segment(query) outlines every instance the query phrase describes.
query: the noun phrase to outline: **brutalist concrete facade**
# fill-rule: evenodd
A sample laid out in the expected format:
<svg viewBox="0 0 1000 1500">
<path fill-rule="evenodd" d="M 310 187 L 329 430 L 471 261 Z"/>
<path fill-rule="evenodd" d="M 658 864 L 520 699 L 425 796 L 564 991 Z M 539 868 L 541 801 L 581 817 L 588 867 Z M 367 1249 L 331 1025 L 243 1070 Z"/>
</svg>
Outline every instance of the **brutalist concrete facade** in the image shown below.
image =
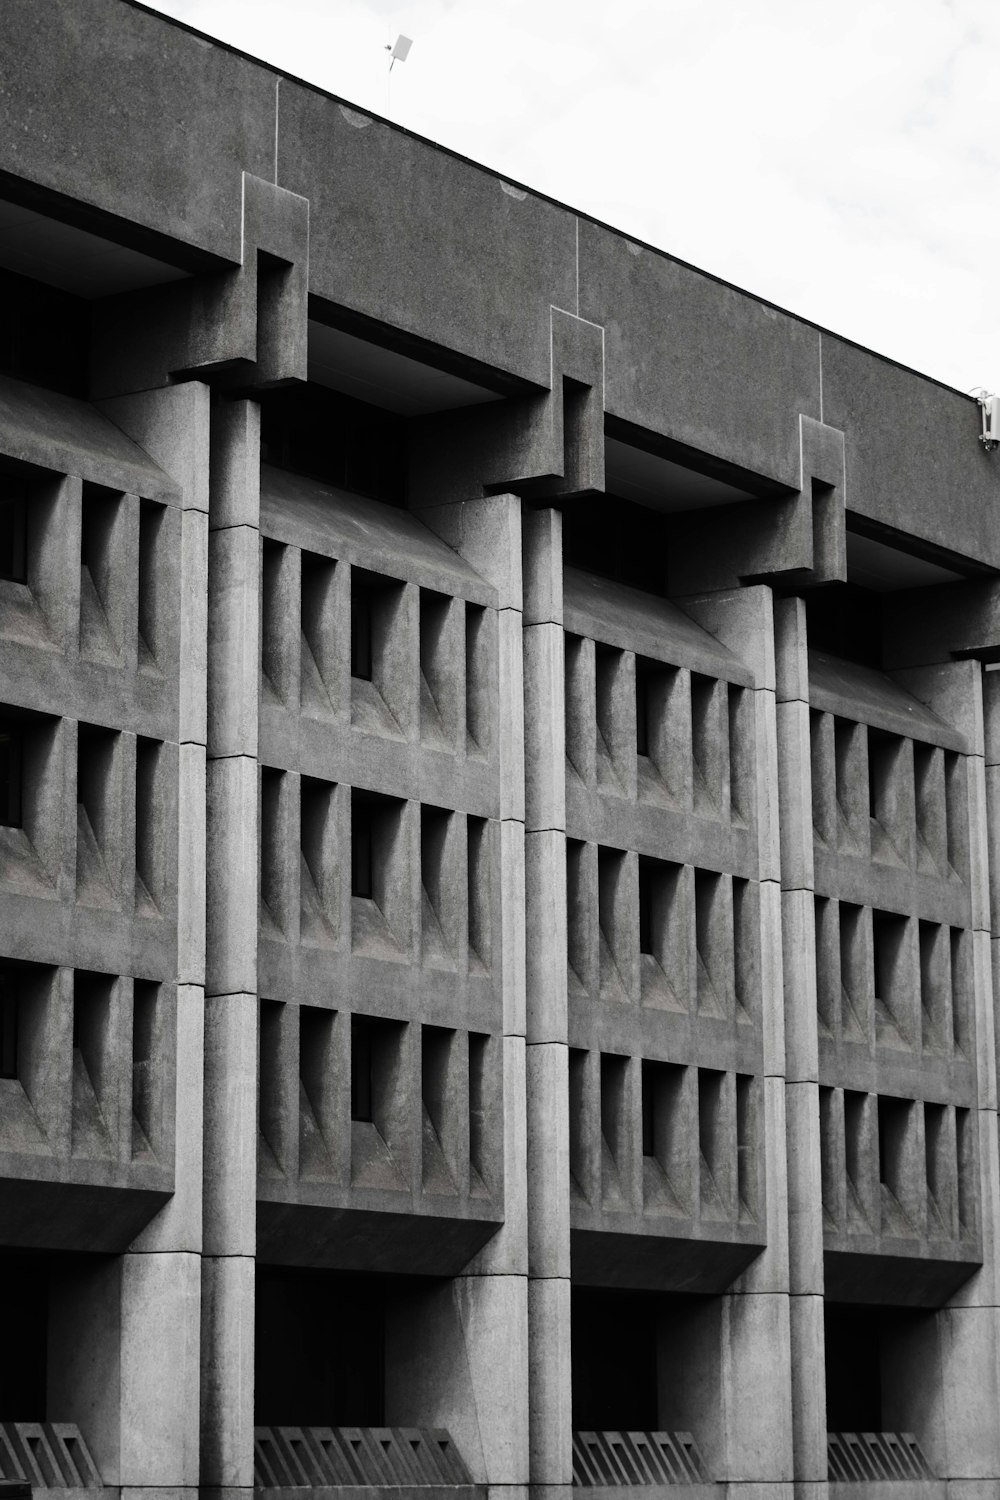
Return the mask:
<svg viewBox="0 0 1000 1500">
<path fill-rule="evenodd" d="M 1000 910 L 1000 551 L 998 459 L 982 449 L 975 403 L 125 0 L 9 0 L 0 108 L 0 1109 L 0 1480 L 133 1496 L 425 1493 L 517 1499 L 578 1489 L 835 1497 L 1000 1495 L 1000 1216 L 993 955 Z"/>
</svg>

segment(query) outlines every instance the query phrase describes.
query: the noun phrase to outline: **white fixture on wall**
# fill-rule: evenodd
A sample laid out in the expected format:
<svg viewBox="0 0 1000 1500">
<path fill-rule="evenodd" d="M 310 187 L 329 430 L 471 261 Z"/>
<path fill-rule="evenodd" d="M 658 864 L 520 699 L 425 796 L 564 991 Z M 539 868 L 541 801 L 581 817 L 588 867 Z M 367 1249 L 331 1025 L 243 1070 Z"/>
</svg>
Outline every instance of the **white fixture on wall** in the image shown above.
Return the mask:
<svg viewBox="0 0 1000 1500">
<path fill-rule="evenodd" d="M 981 409 L 982 417 L 982 431 L 980 435 L 980 441 L 987 452 L 994 452 L 1000 445 L 1000 395 L 989 394 L 984 388 L 972 391 Z"/>
</svg>

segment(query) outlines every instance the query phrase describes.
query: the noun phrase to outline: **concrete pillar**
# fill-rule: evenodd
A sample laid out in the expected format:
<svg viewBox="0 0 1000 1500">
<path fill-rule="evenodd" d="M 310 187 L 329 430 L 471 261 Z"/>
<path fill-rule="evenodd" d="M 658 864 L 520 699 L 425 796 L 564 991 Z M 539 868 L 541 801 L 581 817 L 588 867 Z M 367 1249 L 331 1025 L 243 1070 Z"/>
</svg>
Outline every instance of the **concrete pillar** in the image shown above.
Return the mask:
<svg viewBox="0 0 1000 1500">
<path fill-rule="evenodd" d="M 253 1485 L 254 1283 L 256 1207 L 258 1006 L 257 995 L 258 841 L 259 525 L 259 408 L 250 401 L 221 406 L 213 415 L 208 590 L 207 912 L 201 1402 L 201 1482 L 204 1489 L 251 1490 Z"/>
<path fill-rule="evenodd" d="M 572 1480 L 570 1321 L 570 1228 L 566 938 L 564 641 L 563 636 L 561 515 L 552 509 L 524 512 L 524 635 L 527 1128 L 529 1374 L 532 1491 L 540 1495 L 569 1490 Z"/>
<path fill-rule="evenodd" d="M 763 1063 L 762 1123 L 765 1183 L 764 1212 L 765 1247 L 720 1302 L 719 1404 L 714 1473 L 733 1488 L 768 1483 L 776 1495 L 793 1477 L 792 1375 L 790 1355 L 791 1315 L 786 1154 L 786 1062 L 782 943 L 781 873 L 774 602 L 771 590 L 763 585 L 683 601 L 685 609 L 753 671 L 753 759 L 758 852 L 760 984 Z"/>
<path fill-rule="evenodd" d="M 192 1489 L 199 1481 L 199 1374 L 202 1226 L 202 1089 L 205 963 L 205 809 L 209 394 L 207 386 L 193 382 L 107 400 L 102 410 L 180 484 L 180 554 L 175 601 L 179 622 L 177 923 L 174 1194 L 122 1258 L 117 1274 L 118 1318 L 102 1318 L 95 1328 L 97 1338 L 109 1346 L 98 1358 L 117 1372 L 117 1474 L 108 1469 L 111 1446 L 99 1434 L 97 1442 L 108 1450 L 102 1471 L 106 1483 L 120 1485 L 124 1496 L 156 1491 L 159 1497 Z"/>
<path fill-rule="evenodd" d="M 788 1213 L 789 1307 L 794 1469 L 797 1495 L 817 1495 L 827 1489 L 825 1359 L 823 1331 L 823 1242 L 819 1103 L 812 792 L 807 642 L 804 601 L 792 598 L 775 601 L 776 702 L 780 830 Z"/>
<path fill-rule="evenodd" d="M 937 1475 L 949 1481 L 949 1494 L 975 1496 L 984 1493 L 984 1481 L 1000 1482 L 1000 1431 L 995 1416 L 1000 1404 L 1000 1164 L 998 1160 L 997 1071 L 994 980 L 1000 958 L 1000 922 L 998 918 L 996 841 L 1000 832 L 1000 674 L 984 671 L 977 661 L 964 660 L 894 673 L 909 692 L 928 705 L 966 737 L 970 752 L 967 758 L 969 877 L 972 919 L 973 1064 L 977 1080 L 976 1138 L 979 1171 L 978 1184 L 983 1261 L 982 1267 L 936 1316 L 936 1379 L 932 1382 L 912 1360 L 908 1361 L 906 1395 L 924 1413 L 927 1455 Z"/>
<path fill-rule="evenodd" d="M 452 546 L 497 590 L 499 675 L 496 723 L 499 737 L 501 982 L 503 1003 L 504 1224 L 445 1291 L 425 1300 L 420 1316 L 422 1341 L 435 1350 L 421 1374 L 420 1406 L 451 1432 L 476 1482 L 488 1484 L 491 1495 L 524 1500 L 528 1479 L 528 1279 L 526 1183 L 524 841 L 524 716 L 522 628 L 521 506 L 515 495 L 497 495 L 420 511 L 420 519 Z"/>
</svg>

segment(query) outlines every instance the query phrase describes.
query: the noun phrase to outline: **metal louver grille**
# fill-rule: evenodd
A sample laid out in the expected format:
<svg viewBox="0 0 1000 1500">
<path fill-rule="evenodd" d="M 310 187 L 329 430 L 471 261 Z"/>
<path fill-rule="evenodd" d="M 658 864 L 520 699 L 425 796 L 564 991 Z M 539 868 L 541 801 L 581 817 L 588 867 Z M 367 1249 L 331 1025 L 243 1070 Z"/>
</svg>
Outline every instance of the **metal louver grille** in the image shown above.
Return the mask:
<svg viewBox="0 0 1000 1500">
<path fill-rule="evenodd" d="M 875 1433 L 828 1433 L 828 1464 L 830 1480 L 836 1482 L 931 1480 L 935 1477 L 914 1435 L 879 1432 Z"/>
<path fill-rule="evenodd" d="M 281 1427 L 255 1427 L 254 1440 L 254 1481 L 256 1489 L 355 1487 L 432 1488 L 465 1488 L 472 1494 L 475 1488 L 459 1452 L 447 1431 L 386 1428 Z"/>
<path fill-rule="evenodd" d="M 25 1482 L 37 1489 L 102 1489 L 103 1482 L 77 1426 L 67 1423 L 0 1422 L 0 1482 Z"/>
<path fill-rule="evenodd" d="M 601 1487 L 703 1483 L 707 1479 L 701 1457 L 691 1433 L 645 1432 L 576 1432 L 573 1436 L 573 1483 L 578 1486 Z"/>
</svg>

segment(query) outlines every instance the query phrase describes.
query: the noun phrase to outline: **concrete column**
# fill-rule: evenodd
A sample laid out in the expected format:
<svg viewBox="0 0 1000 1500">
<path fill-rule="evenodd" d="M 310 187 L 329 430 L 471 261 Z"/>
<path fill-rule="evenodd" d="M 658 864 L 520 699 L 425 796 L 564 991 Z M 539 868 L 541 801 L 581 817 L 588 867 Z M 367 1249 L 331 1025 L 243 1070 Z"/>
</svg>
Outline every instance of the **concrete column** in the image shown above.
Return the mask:
<svg viewBox="0 0 1000 1500">
<path fill-rule="evenodd" d="M 775 601 L 776 700 L 781 867 L 787 1165 L 790 1340 L 795 1494 L 814 1497 L 827 1490 L 822 1190 L 819 1104 L 812 793 L 807 642 L 804 601 L 792 598 Z"/>
<path fill-rule="evenodd" d="M 774 1495 L 791 1488 L 793 1469 L 792 1380 L 790 1349 L 791 1316 L 786 1151 L 786 1061 L 782 945 L 781 875 L 774 602 L 771 590 L 763 585 L 683 601 L 686 610 L 752 670 L 754 796 L 758 851 L 760 984 L 763 1067 L 761 1108 L 765 1187 L 763 1206 L 766 1246 L 721 1301 L 719 1441 L 716 1478 L 728 1481 L 731 1490 L 767 1484 Z"/>
<path fill-rule="evenodd" d="M 176 1004 L 175 1192 L 122 1258 L 116 1281 L 119 1304 L 117 1320 L 101 1319 L 98 1337 L 116 1346 L 107 1356 L 117 1371 L 118 1473 L 102 1470 L 106 1484 L 120 1484 L 123 1496 L 155 1491 L 159 1497 L 192 1489 L 199 1481 L 199 1361 L 201 1306 L 202 1194 L 202 1092 L 205 962 L 205 808 L 209 393 L 207 386 L 192 382 L 104 402 L 105 412 L 181 486 L 179 570 L 162 582 L 177 590 L 171 604 L 179 616 L 177 939 Z"/>
<path fill-rule="evenodd" d="M 204 1194 L 202 1284 L 201 1483 L 205 1489 L 251 1490 L 253 1485 L 254 1281 L 256 1202 L 258 1005 L 257 1000 L 258 826 L 259 562 L 259 408 L 252 402 L 236 402 L 213 413 L 208 592 L 207 915 L 205 1039 Z"/>
<path fill-rule="evenodd" d="M 489 1485 L 491 1495 L 526 1500 L 528 1478 L 528 1279 L 525 1135 L 524 720 L 522 631 L 521 502 L 515 495 L 498 495 L 421 511 L 420 519 L 457 550 L 497 590 L 499 667 L 496 730 L 499 738 L 501 982 L 503 1001 L 504 1224 L 486 1246 L 428 1307 L 423 1332 L 435 1344 L 434 1373 L 420 1395 L 425 1408 L 432 1383 L 435 1420 L 451 1432 L 476 1481 Z"/>
<path fill-rule="evenodd" d="M 909 1360 L 907 1397 L 924 1416 L 928 1457 L 937 1474 L 949 1481 L 949 1495 L 978 1497 L 1000 1481 L 1000 1431 L 995 1416 L 1000 1404 L 1000 1163 L 998 1159 L 997 1078 L 994 977 L 1000 970 L 1000 931 L 996 842 L 1000 832 L 1000 674 L 985 672 L 977 661 L 964 660 L 895 673 L 903 686 L 966 736 L 970 751 L 967 759 L 969 875 L 972 920 L 973 1062 L 977 1078 L 976 1141 L 979 1171 L 978 1184 L 983 1265 L 936 1316 L 935 1380 L 928 1380 L 926 1368 Z"/>
<path fill-rule="evenodd" d="M 565 787 L 565 708 L 561 515 L 552 509 L 524 513 L 524 635 L 526 980 L 529 1383 L 532 1491 L 540 1495 L 568 1489 L 572 1482 L 570 1322 L 570 1219 L 566 952 Z"/>
</svg>

